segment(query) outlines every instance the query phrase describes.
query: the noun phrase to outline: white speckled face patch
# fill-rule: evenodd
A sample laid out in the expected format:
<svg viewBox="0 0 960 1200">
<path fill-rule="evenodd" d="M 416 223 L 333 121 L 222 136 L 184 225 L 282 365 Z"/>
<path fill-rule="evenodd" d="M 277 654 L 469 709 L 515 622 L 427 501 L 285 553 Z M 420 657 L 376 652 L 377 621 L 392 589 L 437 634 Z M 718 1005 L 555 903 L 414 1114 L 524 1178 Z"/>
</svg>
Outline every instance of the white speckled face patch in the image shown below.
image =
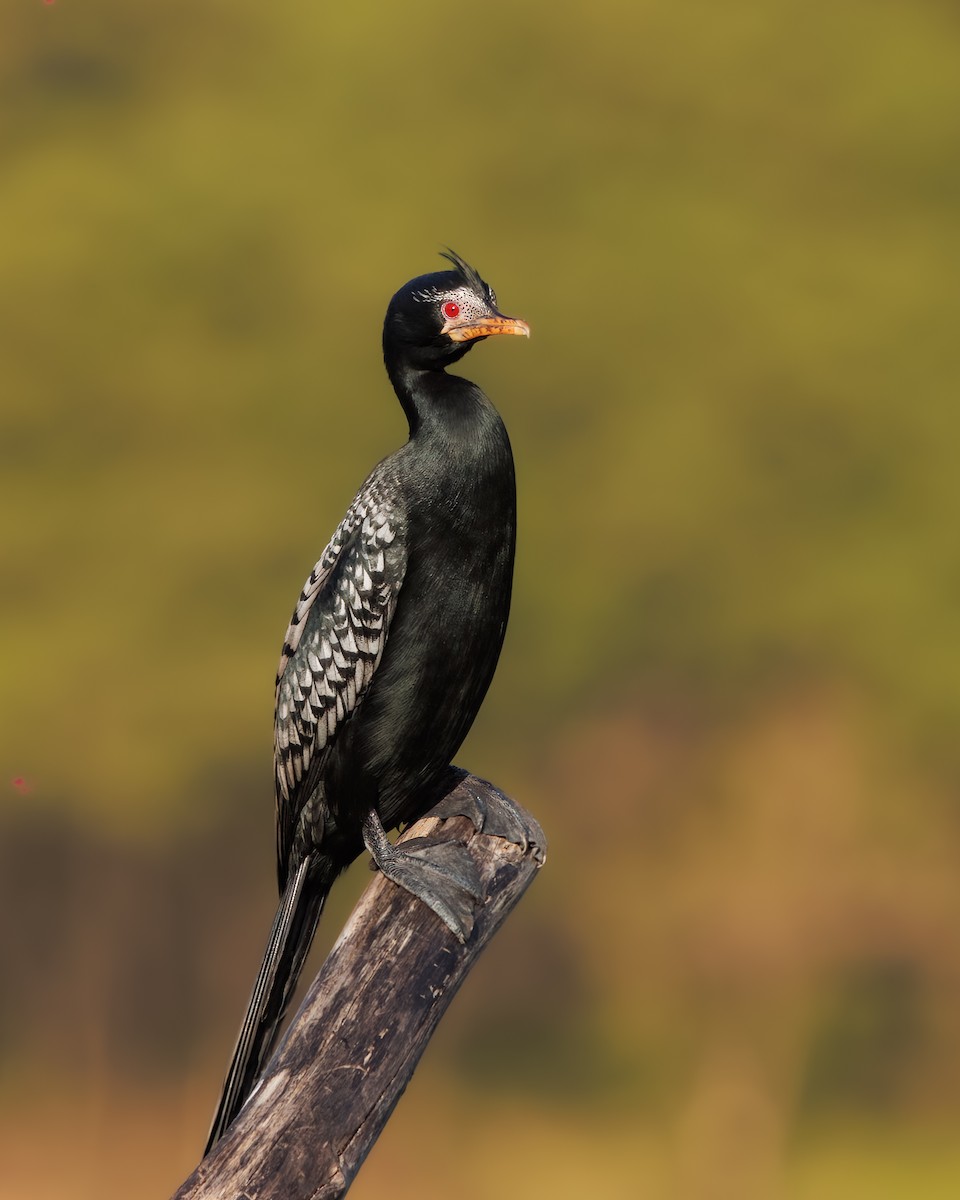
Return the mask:
<svg viewBox="0 0 960 1200">
<path fill-rule="evenodd" d="M 415 301 L 425 303 L 437 303 L 442 321 L 446 321 L 459 315 L 460 319 L 464 321 L 474 320 L 490 315 L 491 306 L 480 299 L 471 288 L 464 286 L 459 288 L 444 290 L 432 288 L 411 294 Z M 456 305 L 457 312 L 452 311 L 450 305 Z"/>
</svg>

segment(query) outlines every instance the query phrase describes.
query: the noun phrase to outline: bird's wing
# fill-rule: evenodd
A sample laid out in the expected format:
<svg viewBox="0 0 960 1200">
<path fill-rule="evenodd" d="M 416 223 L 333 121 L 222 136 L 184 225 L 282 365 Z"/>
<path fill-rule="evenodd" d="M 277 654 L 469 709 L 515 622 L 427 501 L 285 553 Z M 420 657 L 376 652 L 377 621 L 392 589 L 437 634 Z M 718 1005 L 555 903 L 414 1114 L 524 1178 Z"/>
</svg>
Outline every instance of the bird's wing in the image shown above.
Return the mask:
<svg viewBox="0 0 960 1200">
<path fill-rule="evenodd" d="M 278 864 L 281 881 L 285 878 L 301 814 L 321 774 L 324 760 L 341 726 L 361 702 L 381 659 L 406 567 L 405 514 L 393 488 L 385 487 L 374 473 L 361 490 L 304 585 L 286 634 L 277 675 L 275 722 L 275 762 L 277 797 Z M 323 814 L 317 813 L 310 819 L 319 823 Z"/>
</svg>

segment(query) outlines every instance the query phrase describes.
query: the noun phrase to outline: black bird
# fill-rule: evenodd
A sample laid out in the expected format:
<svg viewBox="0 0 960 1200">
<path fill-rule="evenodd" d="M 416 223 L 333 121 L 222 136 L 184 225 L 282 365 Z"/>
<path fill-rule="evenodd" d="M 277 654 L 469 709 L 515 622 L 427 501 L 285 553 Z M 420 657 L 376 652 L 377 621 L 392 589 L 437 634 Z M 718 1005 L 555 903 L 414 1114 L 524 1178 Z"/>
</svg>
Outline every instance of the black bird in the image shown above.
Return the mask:
<svg viewBox="0 0 960 1200">
<path fill-rule="evenodd" d="M 444 253 L 453 269 L 417 277 L 398 291 L 389 303 L 382 335 L 386 370 L 409 423 L 409 441 L 379 464 L 363 484 L 300 594 L 285 637 L 276 682 L 275 745 L 278 872 L 280 903 L 210 1133 L 207 1151 L 217 1142 L 250 1094 L 273 1045 L 333 880 L 366 846 L 382 873 L 420 898 L 462 939 L 477 895 L 468 854 L 453 844 L 392 845 L 384 832 L 416 818 L 437 793 L 489 687 L 502 646 L 510 605 L 516 522 L 514 467 L 508 436 L 498 413 L 480 387 L 445 370 L 485 337 L 501 334 L 530 335 L 526 322 L 500 314 L 493 290 L 455 252 Z"/>
</svg>

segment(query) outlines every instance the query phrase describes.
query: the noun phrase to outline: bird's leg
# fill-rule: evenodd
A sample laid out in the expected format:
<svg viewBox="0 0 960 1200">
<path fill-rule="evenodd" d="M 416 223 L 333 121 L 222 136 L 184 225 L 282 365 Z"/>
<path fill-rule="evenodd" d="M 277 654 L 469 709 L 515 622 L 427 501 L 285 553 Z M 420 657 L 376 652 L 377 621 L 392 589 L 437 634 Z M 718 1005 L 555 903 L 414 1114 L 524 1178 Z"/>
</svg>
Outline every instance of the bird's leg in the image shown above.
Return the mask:
<svg viewBox="0 0 960 1200">
<path fill-rule="evenodd" d="M 473 858 L 462 844 L 451 842 L 435 842 L 420 838 L 398 846 L 389 841 L 376 809 L 372 806 L 364 820 L 362 829 L 364 844 L 385 877 L 407 890 L 434 911 L 462 943 L 472 930 L 475 904 L 482 896 L 480 875 Z"/>
<path fill-rule="evenodd" d="M 545 857 L 546 841 L 542 829 L 533 817 L 490 783 L 464 772 L 455 787 L 429 810 L 428 816 L 445 819 L 456 816 L 466 816 L 478 832 L 488 836 L 500 837 L 520 847 L 525 854 L 530 849 L 541 862 Z"/>
</svg>

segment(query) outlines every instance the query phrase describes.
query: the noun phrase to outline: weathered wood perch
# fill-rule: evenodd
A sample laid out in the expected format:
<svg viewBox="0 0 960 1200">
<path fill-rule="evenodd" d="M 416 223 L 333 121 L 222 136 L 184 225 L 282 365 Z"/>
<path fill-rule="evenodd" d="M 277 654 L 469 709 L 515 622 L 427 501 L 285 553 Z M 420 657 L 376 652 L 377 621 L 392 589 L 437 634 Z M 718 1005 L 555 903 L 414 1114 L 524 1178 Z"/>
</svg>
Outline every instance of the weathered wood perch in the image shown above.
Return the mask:
<svg viewBox="0 0 960 1200">
<path fill-rule="evenodd" d="M 422 837 L 465 842 L 480 871 L 482 891 L 473 929 L 464 945 L 416 898 L 378 875 L 364 893 L 320 971 L 257 1088 L 229 1130 L 178 1191 L 174 1200 L 333 1200 L 344 1195 L 395 1106 L 450 1001 L 482 951 L 532 881 L 544 859 L 546 840 L 532 817 L 487 782 L 465 774 L 446 800 L 406 831 L 401 840 Z M 466 817 L 437 818 L 454 801 L 469 799 L 471 794 L 493 802 L 515 819 L 515 833 L 525 845 L 477 831 Z"/>
</svg>

